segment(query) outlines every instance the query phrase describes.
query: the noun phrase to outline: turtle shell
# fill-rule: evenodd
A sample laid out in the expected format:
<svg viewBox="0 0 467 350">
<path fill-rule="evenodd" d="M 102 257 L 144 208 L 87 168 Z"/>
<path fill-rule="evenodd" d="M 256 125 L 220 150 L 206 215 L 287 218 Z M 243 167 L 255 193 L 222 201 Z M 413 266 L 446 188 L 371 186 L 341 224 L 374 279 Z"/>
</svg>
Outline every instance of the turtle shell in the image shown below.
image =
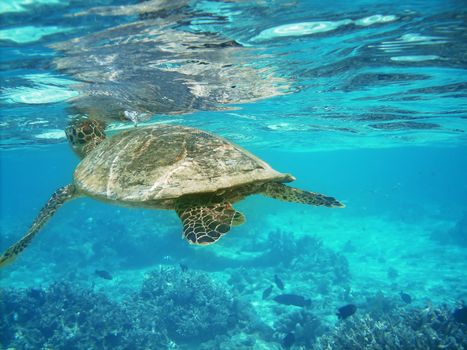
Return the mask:
<svg viewBox="0 0 467 350">
<path fill-rule="evenodd" d="M 194 128 L 170 125 L 158 125 L 130 129 L 108 138 L 87 155 L 77 167 L 74 173 L 75 184 L 82 193 L 101 199 L 135 203 L 150 202 L 154 204 L 165 200 L 178 198 L 184 195 L 212 192 L 257 182 L 278 181 L 287 181 L 291 176 L 275 171 L 266 163 L 240 147 L 229 142 L 222 138 Z"/>
</svg>

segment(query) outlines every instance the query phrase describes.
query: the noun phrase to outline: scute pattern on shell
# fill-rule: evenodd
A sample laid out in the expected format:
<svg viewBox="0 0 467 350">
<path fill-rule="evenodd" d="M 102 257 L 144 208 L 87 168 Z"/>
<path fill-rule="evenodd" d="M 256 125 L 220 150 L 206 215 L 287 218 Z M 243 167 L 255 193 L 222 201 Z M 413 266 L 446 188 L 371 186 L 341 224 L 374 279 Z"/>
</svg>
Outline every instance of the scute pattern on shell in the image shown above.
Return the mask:
<svg viewBox="0 0 467 350">
<path fill-rule="evenodd" d="M 103 142 L 85 158 L 81 162 L 76 169 L 74 175 L 75 183 L 79 190 L 91 196 L 103 199 L 139 203 L 149 201 L 156 202 L 191 194 L 211 192 L 251 183 L 285 179 L 286 175 L 273 170 L 269 165 L 240 147 L 212 134 L 192 128 L 169 125 L 158 125 L 131 129 L 109 138 Z"/>
</svg>

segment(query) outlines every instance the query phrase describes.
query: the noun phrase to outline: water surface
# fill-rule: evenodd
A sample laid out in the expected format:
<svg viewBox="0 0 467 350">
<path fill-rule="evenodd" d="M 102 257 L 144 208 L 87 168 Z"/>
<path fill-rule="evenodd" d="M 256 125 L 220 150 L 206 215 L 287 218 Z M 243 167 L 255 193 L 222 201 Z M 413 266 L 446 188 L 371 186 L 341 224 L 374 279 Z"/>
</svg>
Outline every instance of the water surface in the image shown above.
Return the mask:
<svg viewBox="0 0 467 350">
<path fill-rule="evenodd" d="M 55 188 L 69 183 L 78 160 L 71 152 L 63 130 L 72 119 L 85 115 L 105 121 L 109 134 L 131 127 L 160 123 L 182 124 L 214 132 L 250 150 L 278 170 L 294 174 L 297 187 L 334 196 L 346 204 L 343 210 L 310 207 L 253 195 L 235 206 L 248 220 L 210 247 L 192 247 L 180 238 L 181 228 L 176 213 L 117 207 L 82 198 L 65 205 L 15 263 L 1 271 L 2 305 L 0 347 L 75 349 L 95 348 L 124 349 L 131 341 L 136 348 L 207 349 L 282 349 L 287 334 L 294 333 L 291 349 L 350 349 L 346 333 L 401 317 L 407 332 L 395 327 L 385 333 L 388 338 L 399 336 L 403 345 L 389 342 L 388 348 L 465 348 L 465 326 L 454 320 L 452 312 L 465 300 L 467 185 L 466 13 L 463 1 L 340 1 L 329 3 L 314 1 L 109 1 L 11 0 L 0 3 L 1 86 L 0 111 L 0 249 L 4 249 L 21 237 Z M 409 326 L 416 317 L 439 310 L 441 328 L 424 317 L 422 343 L 415 345 L 402 342 L 415 337 Z M 297 294 L 311 300 L 311 307 L 285 306 L 272 299 L 282 293 Z M 357 305 L 357 313 L 344 321 L 337 320 L 336 309 L 350 303 Z M 101 279 L 93 271 L 106 269 L 114 279 Z M 97 327 L 100 312 L 115 315 Z M 427 329 L 436 329 L 439 344 L 430 340 Z M 286 284 L 283 292 L 274 283 L 275 274 Z M 400 298 L 401 290 L 413 298 L 409 305 Z M 263 291 L 273 284 L 272 296 L 262 299 Z M 108 304 L 91 293 L 103 293 L 113 304 Z M 46 318 L 64 321 L 45 328 Z M 57 288 L 56 282 L 64 282 L 72 291 Z M 78 311 L 87 316 L 79 322 L 73 318 Z M 183 299 L 188 288 L 195 296 Z M 127 331 L 119 329 L 129 317 Z"/>
</svg>

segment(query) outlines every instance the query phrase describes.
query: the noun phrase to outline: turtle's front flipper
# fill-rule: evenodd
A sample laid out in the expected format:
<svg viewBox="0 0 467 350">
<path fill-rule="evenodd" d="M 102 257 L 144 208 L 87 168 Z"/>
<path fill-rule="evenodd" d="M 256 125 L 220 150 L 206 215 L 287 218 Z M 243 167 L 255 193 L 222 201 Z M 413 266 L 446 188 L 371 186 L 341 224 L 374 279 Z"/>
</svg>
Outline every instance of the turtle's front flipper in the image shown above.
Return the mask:
<svg viewBox="0 0 467 350">
<path fill-rule="evenodd" d="M 10 263 L 25 249 L 44 224 L 53 216 L 58 208 L 67 201 L 76 197 L 76 190 L 74 184 L 70 184 L 56 190 L 46 204 L 42 209 L 24 237 L 6 250 L 0 257 L 0 268 L 1 268 Z"/>
<path fill-rule="evenodd" d="M 229 202 L 224 201 L 222 202 L 201 204 L 203 203 L 181 203 L 177 206 L 176 211 L 183 224 L 183 235 L 191 244 L 206 245 L 214 243 L 230 230 L 231 226 L 243 223 L 244 219 L 243 215 L 234 209 Z"/>
<path fill-rule="evenodd" d="M 290 187 L 281 183 L 268 183 L 263 185 L 261 193 L 269 197 L 281 200 L 290 202 L 294 202 L 313 205 L 317 206 L 336 207 L 344 208 L 344 205 L 335 198 L 318 193 L 310 192 Z"/>
</svg>

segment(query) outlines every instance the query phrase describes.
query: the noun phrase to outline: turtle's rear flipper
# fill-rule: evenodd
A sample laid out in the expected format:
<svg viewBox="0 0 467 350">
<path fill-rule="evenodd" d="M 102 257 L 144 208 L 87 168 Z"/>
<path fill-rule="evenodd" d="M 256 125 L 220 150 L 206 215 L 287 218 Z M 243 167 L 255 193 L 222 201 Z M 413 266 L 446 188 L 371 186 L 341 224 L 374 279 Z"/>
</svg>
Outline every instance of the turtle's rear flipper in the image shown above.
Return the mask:
<svg viewBox="0 0 467 350">
<path fill-rule="evenodd" d="M 26 248 L 40 229 L 55 213 L 57 209 L 67 201 L 76 197 L 76 191 L 74 185 L 71 184 L 60 188 L 54 192 L 49 200 L 42 209 L 24 237 L 6 250 L 0 257 L 0 268 L 1 268 L 10 263 Z"/>
<path fill-rule="evenodd" d="M 336 207 L 344 208 L 344 205 L 335 198 L 318 193 L 310 192 L 290 187 L 281 183 L 268 183 L 263 185 L 263 189 L 261 193 L 269 197 L 284 201 L 301 203 L 313 205 L 317 206 Z"/>
<path fill-rule="evenodd" d="M 243 215 L 234 209 L 229 202 L 223 202 L 202 204 L 200 203 L 193 203 L 190 207 L 189 203 L 181 204 L 175 209 L 183 224 L 183 237 L 187 239 L 191 244 L 206 245 L 214 243 L 230 230 L 231 226 L 243 223 L 244 219 Z"/>
</svg>

